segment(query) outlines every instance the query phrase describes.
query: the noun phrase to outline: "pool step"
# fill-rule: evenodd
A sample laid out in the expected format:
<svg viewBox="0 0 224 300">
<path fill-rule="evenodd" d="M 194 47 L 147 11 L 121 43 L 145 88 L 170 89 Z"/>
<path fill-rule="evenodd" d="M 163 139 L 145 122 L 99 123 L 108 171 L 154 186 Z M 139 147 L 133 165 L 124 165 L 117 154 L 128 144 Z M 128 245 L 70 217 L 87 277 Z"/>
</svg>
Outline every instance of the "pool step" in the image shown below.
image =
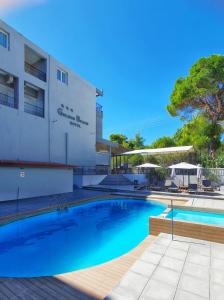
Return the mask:
<svg viewBox="0 0 224 300">
<path fill-rule="evenodd" d="M 101 185 L 119 185 L 117 186 L 122 185 L 133 185 L 133 182 L 132 182 L 124 176 L 119 174 L 120 175 L 115 174 L 117 175 L 108 175 L 104 178 L 100 184 Z"/>
</svg>

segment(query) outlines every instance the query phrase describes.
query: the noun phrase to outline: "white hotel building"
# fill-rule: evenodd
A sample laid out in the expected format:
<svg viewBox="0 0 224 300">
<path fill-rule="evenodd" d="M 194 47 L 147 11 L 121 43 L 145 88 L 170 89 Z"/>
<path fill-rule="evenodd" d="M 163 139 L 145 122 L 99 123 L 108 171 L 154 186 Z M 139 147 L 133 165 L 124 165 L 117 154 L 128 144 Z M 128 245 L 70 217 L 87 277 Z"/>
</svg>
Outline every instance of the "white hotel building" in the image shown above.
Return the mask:
<svg viewBox="0 0 224 300">
<path fill-rule="evenodd" d="M 1 122 L 0 131 L 0 201 L 20 198 L 68 192 L 73 191 L 73 170 L 75 166 L 84 167 L 109 166 L 111 149 L 118 146 L 102 138 L 102 108 L 96 104 L 96 96 L 102 96 L 101 91 L 56 60 L 12 28 L 0 20 L 0 118 Z"/>
</svg>

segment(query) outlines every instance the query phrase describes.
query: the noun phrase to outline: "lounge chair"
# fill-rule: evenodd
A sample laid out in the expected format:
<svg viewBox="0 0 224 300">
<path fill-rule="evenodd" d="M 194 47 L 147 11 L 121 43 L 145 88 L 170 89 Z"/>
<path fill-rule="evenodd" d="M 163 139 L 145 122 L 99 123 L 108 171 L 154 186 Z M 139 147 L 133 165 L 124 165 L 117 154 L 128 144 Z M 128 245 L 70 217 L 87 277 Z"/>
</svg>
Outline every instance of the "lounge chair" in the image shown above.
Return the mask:
<svg viewBox="0 0 224 300">
<path fill-rule="evenodd" d="M 202 190 L 206 192 L 213 192 L 214 190 L 214 189 L 211 185 L 211 184 L 210 180 L 204 179 L 206 180 L 202 180 Z"/>
<path fill-rule="evenodd" d="M 151 190 L 158 191 L 163 191 L 164 189 L 164 182 L 156 182 L 156 183 L 150 186 Z"/>
<path fill-rule="evenodd" d="M 170 186 L 169 188 L 168 186 L 168 192 L 178 193 L 179 192 L 179 188 L 173 181 Z"/>
<path fill-rule="evenodd" d="M 145 185 L 138 185 L 133 187 L 137 190 L 142 190 L 147 188 L 147 186 Z"/>
<path fill-rule="evenodd" d="M 193 194 L 197 193 L 198 189 L 198 185 L 196 184 L 192 184 L 194 183 L 190 184 L 189 183 L 188 189 L 188 193 Z"/>
</svg>

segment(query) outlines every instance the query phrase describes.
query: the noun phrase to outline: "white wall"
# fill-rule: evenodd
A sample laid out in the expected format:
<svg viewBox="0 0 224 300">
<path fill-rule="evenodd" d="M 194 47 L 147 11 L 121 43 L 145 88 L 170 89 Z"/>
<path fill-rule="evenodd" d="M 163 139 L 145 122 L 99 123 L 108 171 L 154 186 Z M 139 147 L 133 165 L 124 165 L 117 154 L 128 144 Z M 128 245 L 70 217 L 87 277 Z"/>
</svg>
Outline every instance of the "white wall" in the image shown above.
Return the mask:
<svg viewBox="0 0 224 300">
<path fill-rule="evenodd" d="M 148 183 L 148 179 L 146 178 L 145 174 L 124 174 L 122 175 L 128 179 L 133 182 L 134 180 L 138 180 L 138 183 L 142 184 L 146 184 Z"/>
<path fill-rule="evenodd" d="M 84 166 L 94 166 L 96 161 L 96 152 L 95 148 L 96 140 L 96 88 L 50 56 L 45 52 L 18 33 L 13 29 L 0 20 L 0 27 L 10 34 L 10 50 L 0 47 L 0 69 L 13 75 L 19 78 L 19 109 L 14 109 L 0 104 L 0 118 L 1 122 L 0 131 L 1 140 L 0 155 L 0 159 L 7 160 L 16 160 L 37 161 L 65 163 Z M 45 117 L 43 118 L 29 114 L 24 112 L 24 81 L 41 88 L 45 91 Z M 25 44 L 35 51 L 47 60 L 47 82 L 44 82 L 24 71 L 24 48 Z M 64 105 L 63 111 L 74 117 L 78 114 L 89 125 L 80 124 L 80 128 L 71 125 L 69 119 L 58 114 L 57 109 Z M 64 84 L 57 80 L 57 67 L 68 72 L 68 85 Z M 68 137 L 68 149 L 66 152 L 66 133 Z M 74 109 L 72 113 L 70 109 Z M 68 107 L 69 111 L 65 108 Z"/>
<path fill-rule="evenodd" d="M 19 198 L 24 198 L 47 195 L 64 193 L 73 191 L 73 169 L 59 169 L 37 168 L 26 168 L 22 169 L 17 167 L 0 167 L 0 201 L 8 200 L 12 200 L 17 198 L 18 189 L 19 187 Z M 25 173 L 25 177 L 20 177 L 20 173 L 21 171 Z"/>
<path fill-rule="evenodd" d="M 73 178 L 74 185 L 78 186 L 79 187 L 91 185 L 97 185 L 108 175 L 74 175 Z"/>
</svg>

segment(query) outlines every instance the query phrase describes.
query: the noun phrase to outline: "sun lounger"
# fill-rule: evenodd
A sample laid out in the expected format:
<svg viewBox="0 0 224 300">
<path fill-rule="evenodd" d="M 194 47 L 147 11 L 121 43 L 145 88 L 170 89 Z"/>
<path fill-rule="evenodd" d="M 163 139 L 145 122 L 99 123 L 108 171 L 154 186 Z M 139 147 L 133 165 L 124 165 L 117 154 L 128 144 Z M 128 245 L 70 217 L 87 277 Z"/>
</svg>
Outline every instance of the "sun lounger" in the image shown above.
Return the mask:
<svg viewBox="0 0 224 300">
<path fill-rule="evenodd" d="M 135 185 L 134 188 L 136 190 L 141 190 L 146 189 L 146 185 Z"/>
<path fill-rule="evenodd" d="M 211 185 L 211 184 L 210 180 L 202 180 L 202 190 L 205 191 L 210 192 L 208 191 L 213 192 L 214 190 L 214 189 Z"/>
<path fill-rule="evenodd" d="M 173 181 L 170 186 L 169 188 L 168 186 L 168 190 L 169 192 L 178 193 L 179 192 L 179 188 Z"/>
<path fill-rule="evenodd" d="M 197 193 L 198 189 L 198 185 L 196 184 L 189 184 L 188 189 L 188 193 L 193 194 Z"/>
<path fill-rule="evenodd" d="M 163 191 L 165 187 L 164 184 L 164 182 L 157 182 L 149 187 L 151 187 L 151 190 L 158 191 Z"/>
</svg>

